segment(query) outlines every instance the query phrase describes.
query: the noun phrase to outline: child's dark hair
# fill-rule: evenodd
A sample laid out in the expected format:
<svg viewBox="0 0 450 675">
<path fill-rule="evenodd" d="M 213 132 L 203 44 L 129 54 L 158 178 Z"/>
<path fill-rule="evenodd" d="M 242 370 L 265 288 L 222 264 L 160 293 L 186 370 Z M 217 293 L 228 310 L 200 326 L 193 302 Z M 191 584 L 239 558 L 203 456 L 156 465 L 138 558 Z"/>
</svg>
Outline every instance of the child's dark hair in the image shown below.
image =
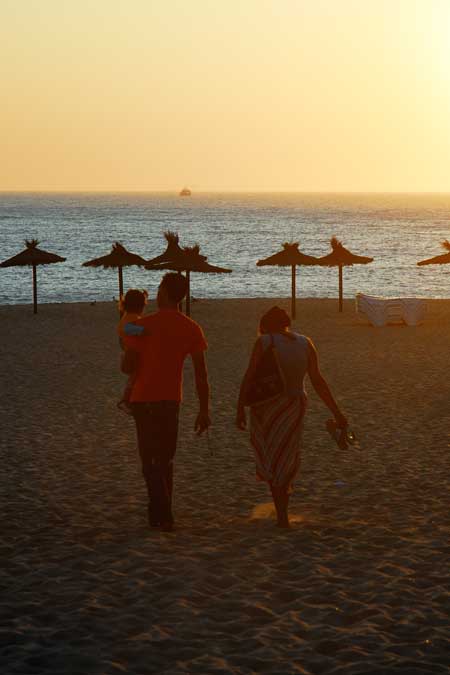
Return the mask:
<svg viewBox="0 0 450 675">
<path fill-rule="evenodd" d="M 145 290 L 133 289 L 129 289 L 125 295 L 125 296 L 121 298 L 120 305 L 120 311 L 130 313 L 136 313 L 140 314 L 143 310 L 148 298 L 148 292 Z"/>
<path fill-rule="evenodd" d="M 177 304 L 181 302 L 187 293 L 188 286 L 186 277 L 179 273 L 169 272 L 164 275 L 159 286 L 163 287 L 170 301 Z"/>
</svg>

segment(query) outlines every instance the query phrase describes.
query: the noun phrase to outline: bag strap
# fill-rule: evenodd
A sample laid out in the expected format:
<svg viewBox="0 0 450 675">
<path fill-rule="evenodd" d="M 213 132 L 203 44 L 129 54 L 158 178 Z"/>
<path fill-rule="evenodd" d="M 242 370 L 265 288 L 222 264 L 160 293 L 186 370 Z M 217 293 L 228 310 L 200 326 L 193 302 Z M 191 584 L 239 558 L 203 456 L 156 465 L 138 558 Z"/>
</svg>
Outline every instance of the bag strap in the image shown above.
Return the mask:
<svg viewBox="0 0 450 675">
<path fill-rule="evenodd" d="M 267 349 L 271 349 L 275 351 L 276 351 L 273 334 L 271 332 L 270 337 L 270 343 L 264 348 L 263 346 L 263 351 L 265 351 Z M 262 338 L 266 337 L 263 335 L 264 336 L 260 336 L 261 342 L 262 345 L 263 343 Z"/>
</svg>

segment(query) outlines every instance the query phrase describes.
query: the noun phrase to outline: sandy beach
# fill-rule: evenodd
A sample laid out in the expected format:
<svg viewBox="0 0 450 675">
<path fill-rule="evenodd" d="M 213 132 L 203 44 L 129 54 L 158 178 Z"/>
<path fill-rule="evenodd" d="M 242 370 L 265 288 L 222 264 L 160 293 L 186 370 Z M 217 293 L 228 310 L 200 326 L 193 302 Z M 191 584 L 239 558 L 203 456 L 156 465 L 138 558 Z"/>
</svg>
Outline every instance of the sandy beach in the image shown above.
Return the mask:
<svg viewBox="0 0 450 675">
<path fill-rule="evenodd" d="M 391 326 L 376 329 L 355 318 L 353 301 L 346 301 L 343 315 L 337 313 L 337 300 L 299 300 L 295 328 L 313 338 L 320 352 L 322 369 L 361 443 L 341 453 L 324 430 L 328 413 L 310 388 L 301 471 L 292 500 L 293 527 L 289 532 L 276 529 L 267 486 L 256 481 L 248 435 L 234 428 L 237 389 L 255 336 L 258 319 L 274 300 L 203 300 L 193 304 L 193 317 L 201 323 L 208 339 L 213 423 L 209 443 L 193 434 L 196 404 L 190 363 L 186 367 L 175 482 L 176 533 L 149 532 L 146 525 L 146 496 L 137 456 L 133 422 L 115 409 L 125 380 L 118 370 L 117 313 L 114 303 L 42 305 L 34 317 L 29 306 L 0 306 L 1 400 L 0 404 L 1 502 L 0 550 L 1 554 L 0 669 L 3 675 L 241 673 L 358 675 L 448 673 L 450 666 L 450 378 L 450 300 L 429 301 L 427 321 L 420 327 Z"/>
</svg>

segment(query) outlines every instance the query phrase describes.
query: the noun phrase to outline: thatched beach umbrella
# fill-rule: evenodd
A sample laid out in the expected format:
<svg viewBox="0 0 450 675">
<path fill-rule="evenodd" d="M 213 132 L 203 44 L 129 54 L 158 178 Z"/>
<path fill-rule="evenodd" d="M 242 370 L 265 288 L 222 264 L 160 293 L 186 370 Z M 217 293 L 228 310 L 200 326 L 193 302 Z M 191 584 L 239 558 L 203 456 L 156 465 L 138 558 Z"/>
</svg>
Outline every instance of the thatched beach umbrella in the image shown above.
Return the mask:
<svg viewBox="0 0 450 675">
<path fill-rule="evenodd" d="M 172 232 L 168 232 L 164 235 L 168 243 L 168 246 L 165 253 L 152 260 L 148 261 L 145 267 L 150 270 L 161 270 L 166 269 L 180 272 L 185 272 L 188 284 L 188 288 L 186 296 L 186 314 L 190 317 L 190 276 L 191 272 L 210 273 L 216 274 L 231 273 L 232 270 L 212 265 L 207 262 L 207 257 L 199 253 L 201 248 L 197 245 L 190 247 L 180 247 L 178 235 Z"/>
<path fill-rule="evenodd" d="M 346 248 L 343 245 L 336 237 L 332 237 L 330 241 L 332 251 L 327 255 L 318 259 L 318 263 L 322 266 L 334 266 L 339 268 L 339 312 L 343 312 L 343 267 L 347 266 L 351 266 L 355 264 L 367 264 L 373 261 L 373 258 L 364 256 L 359 256 L 354 254 Z"/>
<path fill-rule="evenodd" d="M 450 264 L 450 240 L 444 240 L 441 245 L 447 252 L 447 253 L 436 256 L 432 258 L 421 261 L 417 263 L 418 266 L 422 266 L 436 264 Z"/>
<path fill-rule="evenodd" d="M 145 267 L 150 270 L 156 270 L 173 269 L 165 266 L 165 264 L 173 261 L 183 254 L 183 251 L 179 244 L 179 235 L 171 230 L 164 232 L 164 238 L 166 239 L 167 245 L 166 250 L 161 254 L 147 261 Z M 182 304 L 180 302 L 180 310 Z M 186 301 L 187 305 L 188 301 Z"/>
<path fill-rule="evenodd" d="M 167 243 L 166 250 L 161 254 L 147 261 L 145 265 L 146 269 L 153 269 L 154 265 L 156 270 L 158 267 L 156 266 L 172 260 L 183 254 L 183 250 L 179 244 L 179 238 L 178 234 L 172 231 L 164 231 L 164 237 Z M 163 267 L 159 267 L 159 269 L 164 269 Z"/>
<path fill-rule="evenodd" d="M 36 269 L 38 265 L 45 265 L 60 262 L 64 262 L 66 258 L 42 250 L 37 248 L 39 241 L 34 239 L 32 240 L 25 240 L 25 250 L 0 264 L 3 268 L 15 266 L 31 266 L 33 271 L 33 313 L 37 314 L 37 273 Z"/>
<path fill-rule="evenodd" d="M 134 266 L 145 266 L 145 259 L 138 255 L 130 252 L 121 244 L 119 242 L 115 242 L 110 253 L 106 255 L 83 263 L 83 266 L 89 267 L 118 268 L 119 286 L 119 298 L 122 298 L 123 294 L 123 267 Z"/>
<path fill-rule="evenodd" d="M 196 245 L 192 247 L 182 247 L 183 257 L 177 261 L 174 261 L 172 269 L 185 272 L 188 284 L 188 290 L 186 296 L 186 312 L 187 316 L 190 316 L 191 285 L 190 282 L 191 272 L 194 272 L 206 274 L 219 274 L 232 273 L 231 269 L 221 267 L 213 265 L 207 262 L 207 257 L 201 254 L 200 253 L 200 247 Z"/>
<path fill-rule="evenodd" d="M 285 242 L 283 246 L 282 250 L 275 254 L 257 262 L 257 266 L 276 266 L 291 267 L 291 316 L 294 320 L 296 316 L 296 266 L 310 266 L 319 264 L 317 258 L 305 254 L 300 251 L 298 242 L 290 243 Z"/>
</svg>

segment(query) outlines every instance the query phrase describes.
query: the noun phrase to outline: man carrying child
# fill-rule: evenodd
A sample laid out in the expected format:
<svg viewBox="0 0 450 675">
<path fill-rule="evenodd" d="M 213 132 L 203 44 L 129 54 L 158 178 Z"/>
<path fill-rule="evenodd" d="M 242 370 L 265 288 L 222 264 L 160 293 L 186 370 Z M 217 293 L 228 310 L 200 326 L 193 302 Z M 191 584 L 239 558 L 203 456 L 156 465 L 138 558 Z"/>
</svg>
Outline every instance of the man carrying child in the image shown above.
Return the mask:
<svg viewBox="0 0 450 675">
<path fill-rule="evenodd" d="M 178 306 L 187 293 L 187 282 L 185 277 L 177 273 L 168 273 L 163 278 L 159 286 L 157 298 L 158 311 L 143 317 L 124 327 L 124 348 L 138 353 L 130 397 L 132 413 L 135 419 L 139 451 L 149 499 L 148 510 L 150 527 L 170 531 L 174 529 L 174 520 L 172 511 L 173 465 L 177 442 L 179 406 L 182 396 L 182 375 L 185 358 L 190 354 L 193 362 L 196 387 L 199 400 L 199 410 L 195 423 L 195 431 L 200 434 L 209 427 L 209 386 L 204 353 L 207 345 L 203 332 L 199 325 L 180 312 Z M 143 334 L 135 337 L 137 325 L 143 328 Z"/>
</svg>

